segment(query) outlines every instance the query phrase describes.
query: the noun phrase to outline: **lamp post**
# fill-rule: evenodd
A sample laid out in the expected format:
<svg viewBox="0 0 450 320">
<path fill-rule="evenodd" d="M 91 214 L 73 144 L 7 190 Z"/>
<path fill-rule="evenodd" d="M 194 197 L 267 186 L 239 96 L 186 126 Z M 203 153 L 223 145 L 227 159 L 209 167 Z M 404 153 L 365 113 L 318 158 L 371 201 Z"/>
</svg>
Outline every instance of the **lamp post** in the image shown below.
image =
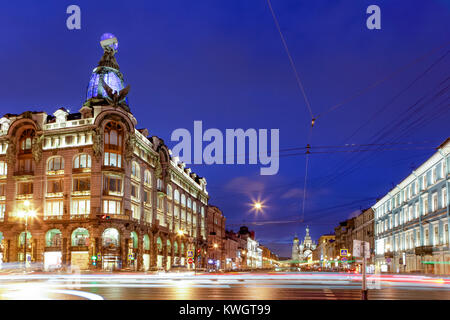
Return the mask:
<svg viewBox="0 0 450 320">
<path fill-rule="evenodd" d="M 30 209 L 30 203 L 29 199 L 24 201 L 25 210 L 19 212 L 19 216 L 23 218 L 25 218 L 25 222 L 24 247 L 24 272 L 26 272 L 26 264 L 27 254 L 26 256 L 27 248 L 27 244 L 28 224 L 28 217 L 35 217 L 36 215 L 35 211 Z"/>
<path fill-rule="evenodd" d="M 213 244 L 214 252 L 214 260 L 218 260 L 216 258 L 216 249 L 218 248 L 218 244 L 216 243 Z M 215 262 L 215 269 L 217 269 L 217 262 Z"/>
</svg>

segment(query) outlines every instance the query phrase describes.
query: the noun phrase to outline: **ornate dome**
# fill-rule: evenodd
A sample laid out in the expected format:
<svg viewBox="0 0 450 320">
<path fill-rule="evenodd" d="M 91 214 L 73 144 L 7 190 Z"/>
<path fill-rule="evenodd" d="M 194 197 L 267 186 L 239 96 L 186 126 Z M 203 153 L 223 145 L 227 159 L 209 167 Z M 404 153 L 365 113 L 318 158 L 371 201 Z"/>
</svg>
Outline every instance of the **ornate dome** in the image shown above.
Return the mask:
<svg viewBox="0 0 450 320">
<path fill-rule="evenodd" d="M 122 73 L 119 70 L 119 66 L 114 56 L 117 48 L 112 41 L 117 41 L 116 38 L 111 35 L 114 38 L 108 37 L 109 45 L 104 45 L 105 38 L 103 34 L 101 43 L 104 50 L 104 53 L 97 67 L 93 71 L 88 85 L 85 105 L 89 106 L 94 103 L 103 104 L 108 104 L 111 99 L 111 92 L 108 94 L 108 88 L 105 88 L 105 84 L 111 89 L 113 94 L 119 94 L 125 87 Z M 129 111 L 128 103 L 128 99 L 125 95 L 123 101 L 120 101 L 122 106 Z"/>
</svg>

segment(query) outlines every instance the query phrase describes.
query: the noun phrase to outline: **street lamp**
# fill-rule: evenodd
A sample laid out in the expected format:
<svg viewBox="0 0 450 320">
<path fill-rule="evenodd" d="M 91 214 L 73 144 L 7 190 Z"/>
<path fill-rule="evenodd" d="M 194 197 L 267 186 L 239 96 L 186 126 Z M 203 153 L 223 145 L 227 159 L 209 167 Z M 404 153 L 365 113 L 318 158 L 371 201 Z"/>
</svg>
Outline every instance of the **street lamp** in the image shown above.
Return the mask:
<svg viewBox="0 0 450 320">
<path fill-rule="evenodd" d="M 25 210 L 23 210 L 19 211 L 19 217 L 24 218 L 25 218 L 25 222 L 24 247 L 24 270 L 26 273 L 26 261 L 27 255 L 26 257 L 27 248 L 27 244 L 28 224 L 28 217 L 32 218 L 36 216 L 36 212 L 35 211 L 30 209 L 30 201 L 25 199 L 24 204 Z"/>
</svg>

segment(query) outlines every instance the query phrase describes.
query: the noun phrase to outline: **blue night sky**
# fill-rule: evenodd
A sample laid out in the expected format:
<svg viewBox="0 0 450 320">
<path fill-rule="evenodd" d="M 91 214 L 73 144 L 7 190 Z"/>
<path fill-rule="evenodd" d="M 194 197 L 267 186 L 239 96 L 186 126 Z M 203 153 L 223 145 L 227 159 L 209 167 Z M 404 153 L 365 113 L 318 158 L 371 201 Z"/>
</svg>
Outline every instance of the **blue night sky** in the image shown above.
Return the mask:
<svg viewBox="0 0 450 320">
<path fill-rule="evenodd" d="M 449 136 L 448 80 L 450 68 L 450 55 L 445 55 L 450 48 L 450 0 L 368 1 L 362 0 L 326 1 L 272 0 L 272 4 L 315 115 L 320 114 L 396 71 L 389 79 L 317 120 L 311 135 L 311 151 L 328 151 L 310 155 L 304 223 L 285 223 L 302 217 L 303 186 L 305 175 L 305 155 L 281 156 L 279 173 L 273 176 L 259 176 L 260 165 L 190 165 L 193 171 L 207 178 L 210 202 L 223 210 L 229 228 L 237 230 L 243 221 L 272 221 L 261 225 L 249 225 L 256 233 L 256 238 L 282 256 L 290 256 L 290 245 L 295 232 L 302 238 L 307 223 L 315 240 L 322 234 L 332 232 L 337 224 L 372 204 L 433 153 L 433 149 Z M 2 41 L 0 56 L 2 77 L 0 113 L 20 113 L 27 110 L 45 111 L 51 115 L 59 106 L 77 112 L 84 102 L 88 81 L 102 54 L 98 39 L 104 32 L 111 32 L 119 38 L 119 50 L 116 57 L 126 81 L 131 87 L 129 99 L 131 109 L 138 121 L 138 128 L 148 128 L 150 135 L 160 136 L 171 148 L 175 143 L 170 141 L 171 132 L 179 127 L 193 130 L 193 120 L 202 120 L 204 129 L 217 128 L 224 132 L 228 128 L 280 128 L 280 149 L 305 148 L 311 119 L 266 1 L 219 0 L 179 1 L 55 1 L 4 2 L 0 14 L 0 33 Z M 317 149 L 318 146 L 336 146 L 389 143 L 389 150 L 364 152 L 328 152 L 349 148 Z M 366 9 L 371 3 L 381 7 L 381 30 L 367 30 L 366 25 Z M 68 30 L 66 9 L 71 3 L 81 7 L 81 30 Z M 256 214 L 249 211 L 251 199 L 265 200 L 264 212 Z M 282 153 L 303 153 L 304 149 Z"/>
</svg>

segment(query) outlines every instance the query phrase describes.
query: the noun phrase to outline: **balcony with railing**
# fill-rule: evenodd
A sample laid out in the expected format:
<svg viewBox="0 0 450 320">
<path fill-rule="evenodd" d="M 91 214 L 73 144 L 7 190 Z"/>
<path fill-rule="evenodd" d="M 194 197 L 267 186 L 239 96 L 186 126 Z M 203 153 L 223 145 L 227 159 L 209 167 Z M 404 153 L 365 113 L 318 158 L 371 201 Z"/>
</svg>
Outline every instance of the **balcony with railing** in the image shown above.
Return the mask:
<svg viewBox="0 0 450 320">
<path fill-rule="evenodd" d="M 88 118 L 90 119 L 79 119 L 62 122 L 58 122 L 46 124 L 44 126 L 44 130 L 53 130 L 57 129 L 75 127 L 92 124 L 94 119 L 92 118 Z"/>
</svg>

